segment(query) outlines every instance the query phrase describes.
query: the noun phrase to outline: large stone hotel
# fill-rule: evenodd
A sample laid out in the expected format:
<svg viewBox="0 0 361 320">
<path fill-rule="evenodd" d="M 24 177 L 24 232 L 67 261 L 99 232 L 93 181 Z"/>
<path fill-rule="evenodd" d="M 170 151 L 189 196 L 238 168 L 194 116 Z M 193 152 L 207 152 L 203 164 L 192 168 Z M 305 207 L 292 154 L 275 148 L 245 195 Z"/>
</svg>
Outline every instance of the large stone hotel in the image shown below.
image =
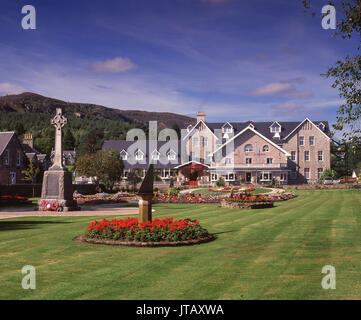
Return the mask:
<svg viewBox="0 0 361 320">
<path fill-rule="evenodd" d="M 159 174 L 159 179 L 165 182 L 173 178 L 176 183 L 196 186 L 213 184 L 221 177 L 230 185 L 234 185 L 246 183 L 259 184 L 266 184 L 277 181 L 281 184 L 308 183 L 313 183 L 317 181 L 325 169 L 330 168 L 330 145 L 329 126 L 327 121 L 312 121 L 307 118 L 299 122 L 286 122 L 282 121 L 266 122 L 256 122 L 252 121 L 216 123 L 207 122 L 204 112 L 198 112 L 196 125 L 190 124 L 182 130 L 181 137 L 176 139 L 169 137 L 163 141 L 139 139 L 135 141 L 105 141 L 103 148 L 117 149 L 125 164 L 124 177 L 125 181 L 130 171 L 136 170 L 143 176 L 149 164 L 153 163 Z"/>
</svg>

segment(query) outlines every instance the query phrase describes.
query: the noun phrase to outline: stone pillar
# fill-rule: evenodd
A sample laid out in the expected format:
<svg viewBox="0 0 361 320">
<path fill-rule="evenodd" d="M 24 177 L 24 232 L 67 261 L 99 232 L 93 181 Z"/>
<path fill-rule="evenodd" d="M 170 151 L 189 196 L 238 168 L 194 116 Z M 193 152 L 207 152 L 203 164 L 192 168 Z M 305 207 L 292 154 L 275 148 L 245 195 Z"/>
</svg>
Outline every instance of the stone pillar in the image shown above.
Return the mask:
<svg viewBox="0 0 361 320">
<path fill-rule="evenodd" d="M 152 204 L 153 194 L 138 194 L 137 196 L 139 200 L 139 214 L 138 221 L 144 223 L 148 221 L 152 221 Z"/>
<path fill-rule="evenodd" d="M 58 211 L 73 211 L 80 210 L 73 198 L 72 174 L 62 165 L 62 127 L 67 123 L 67 119 L 62 114 L 62 108 L 56 108 L 56 115 L 51 122 L 54 126 L 56 131 L 55 138 L 55 152 L 53 165 L 46 171 L 44 173 L 41 198 L 38 203 L 38 211 L 48 210 L 43 205 L 58 205 Z"/>
</svg>

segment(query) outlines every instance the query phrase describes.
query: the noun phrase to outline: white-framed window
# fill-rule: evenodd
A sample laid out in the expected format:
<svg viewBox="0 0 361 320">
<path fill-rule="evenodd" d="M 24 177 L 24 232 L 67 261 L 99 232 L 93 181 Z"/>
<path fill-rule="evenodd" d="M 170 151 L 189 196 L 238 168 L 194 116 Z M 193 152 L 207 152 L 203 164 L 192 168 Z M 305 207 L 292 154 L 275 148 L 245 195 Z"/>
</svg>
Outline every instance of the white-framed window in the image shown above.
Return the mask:
<svg viewBox="0 0 361 320">
<path fill-rule="evenodd" d="M 314 136 L 310 136 L 309 139 L 309 144 L 310 146 L 314 146 Z"/>
<path fill-rule="evenodd" d="M 323 161 L 323 151 L 318 151 L 318 161 Z"/>
<path fill-rule="evenodd" d="M 323 173 L 323 168 L 318 168 L 318 179 L 321 178 L 321 177 Z"/>
<path fill-rule="evenodd" d="M 10 161 L 10 154 L 9 150 L 5 150 L 4 157 L 4 163 L 5 165 L 9 165 Z"/>
<path fill-rule="evenodd" d="M 310 178 L 310 169 L 309 168 L 305 168 L 304 171 L 304 175 L 305 179 L 309 180 Z"/>
<path fill-rule="evenodd" d="M 233 132 L 233 128 L 229 123 L 225 123 L 222 127 L 222 133 L 231 133 Z"/>
<path fill-rule="evenodd" d="M 20 166 L 21 162 L 21 155 L 20 151 L 17 151 L 16 161 L 16 165 L 19 166 Z"/>
<path fill-rule="evenodd" d="M 263 181 L 271 181 L 272 179 L 272 173 L 268 172 L 261 172 L 260 176 L 260 180 Z"/>
<path fill-rule="evenodd" d="M 154 150 L 151 155 L 152 155 L 152 160 L 159 160 L 160 156 L 160 153 L 156 150 Z"/>
<path fill-rule="evenodd" d="M 300 146 L 304 146 L 304 138 L 305 137 L 301 136 L 299 138 L 299 144 Z"/>
<path fill-rule="evenodd" d="M 192 130 L 193 126 L 192 125 L 188 125 L 187 128 L 187 132 L 190 132 Z"/>
<path fill-rule="evenodd" d="M 162 172 L 161 177 L 164 178 L 170 178 L 171 173 L 170 172 L 168 169 L 163 169 Z"/>
<path fill-rule="evenodd" d="M 265 152 L 268 152 L 269 150 L 269 146 L 268 145 L 264 145 L 262 149 L 264 153 Z"/>
<path fill-rule="evenodd" d="M 273 158 L 267 158 L 267 164 L 272 164 L 273 162 Z"/>
<path fill-rule="evenodd" d="M 225 164 L 228 165 L 232 163 L 232 159 L 230 158 L 225 158 Z"/>
<path fill-rule="evenodd" d="M 193 140 L 193 147 L 199 147 L 199 138 L 198 137 L 194 137 Z"/>
<path fill-rule="evenodd" d="M 252 164 L 252 158 L 246 158 L 246 164 Z"/>
<path fill-rule="evenodd" d="M 271 132 L 273 133 L 277 133 L 281 132 L 281 127 L 279 126 L 275 126 L 271 127 Z"/>
<path fill-rule="evenodd" d="M 127 160 L 128 153 L 124 150 L 123 149 L 120 153 L 120 156 L 122 160 Z"/>
<path fill-rule="evenodd" d="M 309 152 L 310 151 L 305 151 L 304 153 L 304 157 L 305 161 L 310 161 Z"/>
<path fill-rule="evenodd" d="M 253 147 L 252 144 L 247 144 L 245 147 L 245 152 L 252 152 L 253 151 Z"/>
<path fill-rule="evenodd" d="M 234 181 L 235 179 L 235 174 L 233 172 L 229 172 L 228 174 L 227 172 L 225 179 L 226 177 L 226 181 Z"/>
<path fill-rule="evenodd" d="M 207 147 L 208 143 L 208 138 L 207 137 L 203 137 L 203 147 Z"/>
<path fill-rule="evenodd" d="M 291 151 L 291 160 L 294 161 L 296 160 L 296 152 L 295 151 Z"/>
<path fill-rule="evenodd" d="M 218 175 L 215 173 L 211 173 L 211 181 L 217 181 L 218 179 Z"/>
<path fill-rule="evenodd" d="M 16 172 L 10 172 L 10 177 L 9 175 L 10 183 L 11 185 L 16 184 Z"/>
<path fill-rule="evenodd" d="M 140 161 L 138 160 L 143 160 L 144 156 L 143 152 L 141 150 L 137 150 L 137 152 L 135 154 L 135 160 Z"/>
<path fill-rule="evenodd" d="M 125 179 L 129 178 L 128 177 L 129 171 L 127 170 L 123 170 L 122 178 Z"/>
<path fill-rule="evenodd" d="M 287 179 L 287 173 L 281 173 L 280 176 L 280 181 L 286 181 Z"/>
</svg>

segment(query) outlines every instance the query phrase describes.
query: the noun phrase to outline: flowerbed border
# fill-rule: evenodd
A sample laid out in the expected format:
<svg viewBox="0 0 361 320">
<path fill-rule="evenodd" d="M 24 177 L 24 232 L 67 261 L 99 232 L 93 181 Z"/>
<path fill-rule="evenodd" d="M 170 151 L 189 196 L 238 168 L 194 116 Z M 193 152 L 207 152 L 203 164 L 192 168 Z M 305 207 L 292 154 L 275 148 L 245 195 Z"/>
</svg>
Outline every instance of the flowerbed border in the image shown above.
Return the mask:
<svg viewBox="0 0 361 320">
<path fill-rule="evenodd" d="M 221 207 L 224 209 L 256 209 L 273 208 L 274 206 L 274 202 L 263 201 L 255 202 L 247 202 L 222 200 L 221 203 Z"/>
<path fill-rule="evenodd" d="M 106 240 L 93 238 L 89 238 L 82 235 L 77 237 L 73 238 L 73 241 L 81 243 L 93 244 L 97 244 L 117 246 L 143 247 L 166 247 L 183 246 L 198 245 L 196 244 L 206 243 L 215 240 L 217 237 L 211 233 L 209 236 L 204 238 L 187 240 L 181 241 L 171 241 L 149 242 L 132 241 L 114 240 Z"/>
</svg>

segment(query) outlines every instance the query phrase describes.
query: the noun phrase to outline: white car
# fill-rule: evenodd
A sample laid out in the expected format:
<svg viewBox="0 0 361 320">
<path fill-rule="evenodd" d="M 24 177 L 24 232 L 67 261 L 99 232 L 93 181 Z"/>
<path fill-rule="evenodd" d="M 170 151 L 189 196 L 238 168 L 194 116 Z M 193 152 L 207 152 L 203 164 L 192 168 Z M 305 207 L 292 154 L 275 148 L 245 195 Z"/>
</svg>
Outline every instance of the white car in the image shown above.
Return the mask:
<svg viewBox="0 0 361 320">
<path fill-rule="evenodd" d="M 322 182 L 322 184 L 327 185 L 332 185 L 333 183 L 333 179 L 330 177 L 325 177 Z"/>
</svg>

